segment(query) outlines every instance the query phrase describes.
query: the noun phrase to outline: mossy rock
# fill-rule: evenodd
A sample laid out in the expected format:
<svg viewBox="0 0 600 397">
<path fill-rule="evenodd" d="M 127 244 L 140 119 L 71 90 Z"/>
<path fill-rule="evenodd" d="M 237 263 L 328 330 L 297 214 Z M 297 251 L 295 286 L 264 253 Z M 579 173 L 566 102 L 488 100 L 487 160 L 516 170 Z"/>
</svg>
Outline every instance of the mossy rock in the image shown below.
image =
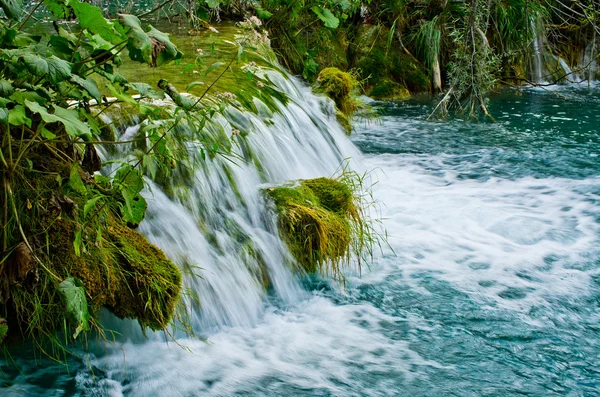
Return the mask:
<svg viewBox="0 0 600 397">
<path fill-rule="evenodd" d="M 10 266 L 0 267 L 0 280 L 4 279 L 4 284 L 0 286 L 0 309 L 5 315 L 9 325 L 8 343 L 31 338 L 38 344 L 45 340 L 57 340 L 53 335 L 67 324 L 65 309 L 57 292 L 57 284 L 70 277 L 82 281 L 91 323 L 97 325 L 96 316 L 104 306 L 120 317 L 137 319 L 142 326 L 157 330 L 165 328 L 171 320 L 181 291 L 182 277 L 180 270 L 158 249 L 137 232 L 129 228 L 116 214 L 112 205 L 101 207 L 97 216 L 89 223 L 84 222 L 83 210 L 92 193 L 72 188 L 69 181 L 71 166 L 48 152 L 30 153 L 32 169 L 15 176 L 14 192 L 21 223 L 33 249 L 43 266 L 32 260 L 32 282 L 10 276 Z M 74 240 L 79 230 L 82 235 L 79 256 L 74 250 Z M 16 246 L 21 240 L 19 233 L 12 233 L 9 246 Z M 89 177 L 80 170 L 80 176 L 86 186 Z M 14 230 L 14 223 L 10 223 L 8 228 Z"/>
<path fill-rule="evenodd" d="M 319 74 L 316 81 L 315 88 L 317 91 L 326 95 L 336 103 L 336 107 L 343 113 L 350 116 L 356 110 L 357 106 L 356 102 L 351 95 L 352 92 L 356 87 L 358 83 L 350 73 L 344 72 L 337 68 L 332 67 L 323 69 Z"/>
<path fill-rule="evenodd" d="M 298 185 L 292 186 L 285 186 L 266 189 L 266 195 L 273 200 L 279 220 L 279 231 L 297 262 L 306 273 L 313 274 L 319 272 L 323 274 L 331 274 L 335 277 L 341 276 L 341 266 L 349 261 L 351 251 L 352 233 L 352 222 L 358 219 L 358 212 L 356 207 L 354 194 L 350 186 L 339 180 L 328 178 L 318 178 L 299 181 Z"/>
<path fill-rule="evenodd" d="M 115 266 L 119 267 L 123 276 L 122 287 L 115 290 L 115 303 L 111 306 L 105 304 L 117 317 L 137 319 L 140 325 L 149 327 L 153 330 L 159 330 L 165 328 L 172 319 L 181 289 L 182 281 L 182 275 L 180 269 L 167 258 L 161 250 L 147 241 L 142 235 L 122 224 L 118 223 L 107 228 L 109 238 L 115 245 Z"/>
<path fill-rule="evenodd" d="M 411 96 L 409 91 L 403 86 L 395 82 L 388 80 L 384 80 L 372 89 L 369 95 L 373 98 L 377 100 L 391 101 L 396 100 L 406 100 Z"/>
</svg>

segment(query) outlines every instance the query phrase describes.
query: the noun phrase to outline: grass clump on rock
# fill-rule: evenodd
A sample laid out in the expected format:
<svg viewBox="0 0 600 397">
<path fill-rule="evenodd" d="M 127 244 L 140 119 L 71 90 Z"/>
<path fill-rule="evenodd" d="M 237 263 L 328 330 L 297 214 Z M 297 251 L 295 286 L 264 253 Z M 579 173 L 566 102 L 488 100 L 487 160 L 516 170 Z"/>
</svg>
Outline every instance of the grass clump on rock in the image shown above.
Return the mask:
<svg viewBox="0 0 600 397">
<path fill-rule="evenodd" d="M 295 184 L 266 189 L 266 194 L 274 203 L 278 218 L 278 226 L 280 234 L 303 271 L 310 274 L 320 273 L 324 275 L 332 275 L 334 279 L 344 280 L 342 269 L 350 266 L 354 257 L 359 271 L 363 260 L 372 255 L 372 248 L 380 239 L 373 227 L 373 222 L 365 213 L 365 200 L 361 193 L 363 179 L 357 174 L 345 171 L 339 178 L 318 178 L 299 181 Z"/>
</svg>

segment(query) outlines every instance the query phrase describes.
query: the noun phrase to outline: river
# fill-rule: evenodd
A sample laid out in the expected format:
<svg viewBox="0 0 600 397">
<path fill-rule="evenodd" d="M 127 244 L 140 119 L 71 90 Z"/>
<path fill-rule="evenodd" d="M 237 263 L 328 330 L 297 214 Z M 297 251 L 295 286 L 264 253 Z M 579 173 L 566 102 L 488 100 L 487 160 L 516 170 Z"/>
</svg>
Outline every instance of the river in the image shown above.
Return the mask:
<svg viewBox="0 0 600 397">
<path fill-rule="evenodd" d="M 244 271 L 228 269 L 237 259 L 216 252 L 181 219 L 194 215 L 183 202 L 172 202 L 157 191 L 150 199 L 149 218 L 141 230 L 172 257 L 184 252 L 196 254 L 206 266 L 199 287 L 213 289 L 201 302 L 208 314 L 199 314 L 195 325 L 204 328 L 203 340 L 184 338 L 168 343 L 160 333 L 143 340 L 132 323 L 115 322 L 123 334 L 118 347 L 98 343 L 81 359 L 69 359 L 69 368 L 15 356 L 19 371 L 4 361 L 5 388 L 0 390 L 3 396 L 37 395 L 54 396 L 235 396 L 599 396 L 600 392 L 600 138 L 600 94 L 596 89 L 564 88 L 548 92 L 541 90 L 508 91 L 491 97 L 490 110 L 497 120 L 475 123 L 461 120 L 427 121 L 434 104 L 428 98 L 396 104 L 377 104 L 383 115 L 379 120 L 361 121 L 350 141 L 329 120 L 324 127 L 335 130 L 318 138 L 305 123 L 318 119 L 321 105 L 296 81 L 296 100 L 280 118 L 258 132 L 257 144 L 275 157 L 265 163 L 267 182 L 331 174 L 348 155 L 356 169 L 369 170 L 378 181 L 373 188 L 390 242 L 361 275 L 349 274 L 347 288 L 320 278 L 299 279 L 281 267 L 286 250 L 274 239 L 273 222 L 255 214 L 261 204 L 256 199 L 245 199 L 244 210 L 230 202 L 226 210 L 239 215 L 237 221 L 267 257 L 275 286 L 262 296 L 254 284 L 243 280 Z M 247 182 L 241 193 L 254 198 L 262 181 L 250 169 L 233 177 Z M 168 219 L 175 220 L 170 230 L 180 228 L 189 242 L 169 242 Z M 216 223 L 212 226 L 223 248 L 230 245 Z M 265 139 L 280 125 L 281 141 L 270 143 Z"/>
</svg>

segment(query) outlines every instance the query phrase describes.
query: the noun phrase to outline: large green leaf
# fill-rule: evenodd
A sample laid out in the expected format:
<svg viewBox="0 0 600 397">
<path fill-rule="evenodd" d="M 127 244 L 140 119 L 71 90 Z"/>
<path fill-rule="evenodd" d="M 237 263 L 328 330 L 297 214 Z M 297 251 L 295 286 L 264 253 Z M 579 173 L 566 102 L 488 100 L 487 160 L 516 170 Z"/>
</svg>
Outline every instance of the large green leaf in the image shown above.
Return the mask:
<svg viewBox="0 0 600 397">
<path fill-rule="evenodd" d="M 339 25 L 339 19 L 328 9 L 317 6 L 313 6 L 311 9 L 324 24 L 328 28 L 336 29 Z"/>
<path fill-rule="evenodd" d="M 22 6 L 22 0 L 0 0 L 0 6 L 4 11 L 6 15 L 9 19 L 17 21 L 21 18 L 23 13 Z"/>
<path fill-rule="evenodd" d="M 66 5 L 67 1 L 65 0 L 43 0 L 43 2 L 51 13 L 53 14 L 56 19 L 63 19 L 69 17 L 69 10 Z"/>
<path fill-rule="evenodd" d="M 34 53 L 32 49 L 25 49 L 25 51 L 30 51 L 32 52 L 25 53 L 19 58 L 30 72 L 36 76 L 41 77 L 47 77 L 53 84 L 64 80 L 71 76 L 71 64 L 68 62 L 53 55 L 48 58 L 41 57 L 40 55 Z"/>
<path fill-rule="evenodd" d="M 11 82 L 7 81 L 8 80 L 1 79 L 0 82 L 0 96 L 5 97 L 9 97 L 14 91 L 14 89 Z"/>
<path fill-rule="evenodd" d="M 73 10 L 78 20 L 81 27 L 99 35 L 106 40 L 114 44 L 116 44 L 124 40 L 120 33 L 115 28 L 115 24 L 107 20 L 102 14 L 101 10 L 97 7 L 87 3 L 76 0 L 70 0 L 69 4 Z"/>
<path fill-rule="evenodd" d="M 8 118 L 9 124 L 16 126 L 26 125 L 31 128 L 32 121 L 26 115 L 25 109 L 22 105 L 18 105 L 9 111 L 9 116 Z"/>
<path fill-rule="evenodd" d="M 134 195 L 131 194 L 127 191 L 123 191 L 122 193 L 125 200 L 125 205 L 122 218 L 130 227 L 137 227 L 141 222 L 144 218 L 147 207 L 147 202 L 139 193 Z"/>
<path fill-rule="evenodd" d="M 65 80 L 71 76 L 71 64 L 68 62 L 57 57 L 53 55 L 53 56 L 47 59 L 49 80 L 53 83 L 56 83 Z"/>
<path fill-rule="evenodd" d="M 140 171 L 127 164 L 119 168 L 114 177 L 114 182 L 118 185 L 120 190 L 129 192 L 132 196 L 138 193 L 144 188 L 144 183 L 143 176 Z"/>
<path fill-rule="evenodd" d="M 159 66 L 165 62 L 175 60 L 181 59 L 183 57 L 183 53 L 179 51 L 175 45 L 170 41 L 169 35 L 160 31 L 156 29 L 152 26 L 150 26 L 150 31 L 148 32 L 148 36 L 153 39 L 154 39 L 164 46 L 164 49 L 161 50 L 156 60 L 156 66 Z"/>
<path fill-rule="evenodd" d="M 140 20 L 135 16 L 127 14 L 119 14 L 121 20 L 124 26 L 128 28 L 127 33 L 128 41 L 127 46 L 130 58 L 135 61 L 139 62 L 150 63 L 152 52 L 152 42 L 149 36 L 142 28 Z"/>
<path fill-rule="evenodd" d="M 90 129 L 86 124 L 79 120 L 77 111 L 68 109 L 65 109 L 55 105 L 54 108 L 54 113 L 49 113 L 48 110 L 38 104 L 38 103 L 27 100 L 25 100 L 25 105 L 33 112 L 39 114 L 46 123 L 51 123 L 58 122 L 63 124 L 67 133 L 73 137 L 80 137 L 85 140 L 91 138 L 91 133 Z"/>
<path fill-rule="evenodd" d="M 100 91 L 97 86 L 96 81 L 91 78 L 86 78 L 88 79 L 83 78 L 78 75 L 74 75 L 71 77 L 71 81 L 82 87 L 87 93 L 99 103 L 101 102 L 101 95 Z"/>
<path fill-rule="evenodd" d="M 77 338 L 80 332 L 90 330 L 88 306 L 83 284 L 80 280 L 70 277 L 60 283 L 57 291 L 60 297 L 62 303 L 65 309 L 65 313 L 68 320 L 76 327 L 73 338 Z"/>
</svg>

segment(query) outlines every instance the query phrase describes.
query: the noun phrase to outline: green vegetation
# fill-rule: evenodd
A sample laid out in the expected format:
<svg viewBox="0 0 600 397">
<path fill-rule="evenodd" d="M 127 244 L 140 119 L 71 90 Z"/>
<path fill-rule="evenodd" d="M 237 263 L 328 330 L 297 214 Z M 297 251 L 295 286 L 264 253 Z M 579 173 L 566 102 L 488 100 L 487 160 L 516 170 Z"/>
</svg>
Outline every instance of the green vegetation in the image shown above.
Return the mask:
<svg viewBox="0 0 600 397">
<path fill-rule="evenodd" d="M 310 274 L 318 273 L 329 275 L 338 280 L 344 280 L 343 268 L 351 265 L 354 257 L 359 271 L 362 263 L 372 254 L 373 247 L 379 244 L 380 239 L 367 212 L 370 203 L 365 200 L 363 189 L 364 178 L 354 173 L 344 170 L 338 178 L 319 178 L 299 181 L 294 184 L 266 189 L 265 194 L 274 202 L 279 221 L 279 232 L 302 270 Z"/>
<path fill-rule="evenodd" d="M 87 338 L 87 331 L 95 330 L 107 336 L 95 318 L 103 306 L 119 317 L 137 319 L 141 326 L 156 330 L 165 329 L 172 321 L 182 288 L 182 275 L 178 268 L 134 230 L 144 218 L 147 204 L 142 195 L 146 177 L 166 181 L 174 175 L 187 172 L 188 144 L 196 146 L 201 159 L 229 153 L 232 146 L 230 136 L 211 119 L 237 98 L 231 92 L 213 96 L 206 94 L 235 61 L 245 59 L 245 45 L 260 46 L 262 37 L 253 24 L 243 28 L 229 63 L 193 64 L 203 78 L 216 71 L 221 72 L 198 96 L 182 95 L 166 80 L 161 81 L 156 89 L 148 84 L 127 81 L 118 71 L 124 53 L 141 67 L 157 67 L 169 62 L 179 62 L 183 55 L 165 34 L 132 15 L 118 14 L 118 20 L 107 20 L 95 6 L 79 1 L 46 0 L 24 13 L 19 2 L 0 2 L 7 19 L 0 21 L 0 36 L 3 42 L 0 54 L 0 158 L 3 188 L 0 200 L 3 221 L 0 272 L 0 340 L 11 341 L 30 339 L 46 355 L 59 360 L 73 341 Z M 117 118 L 107 124 L 103 116 L 116 108 L 126 109 L 142 123 L 139 132 L 129 142 L 117 143 L 115 131 L 121 121 Z M 101 145 L 110 152 L 121 143 L 131 145 L 131 153 L 105 168 L 96 148 Z M 33 13 L 42 9 L 56 20 L 74 19 L 75 24 L 56 23 L 51 31 L 33 22 Z M 274 91 L 270 84 L 257 80 L 266 94 Z M 172 106 L 155 105 L 154 100 L 171 99 Z M 197 81 L 188 85 L 188 89 L 205 84 Z M 243 73 L 246 79 L 255 73 L 249 69 Z"/>
<path fill-rule="evenodd" d="M 344 1 L 320 0 L 263 0 L 252 2 L 241 0 L 197 0 L 196 3 L 215 11 L 223 18 L 231 10 L 252 12 L 263 21 L 270 34 L 273 47 L 284 66 L 312 82 L 324 68 L 336 67 L 343 71 L 356 70 L 366 94 L 384 81 L 399 84 L 411 92 L 445 92 L 435 113 L 443 117 L 451 112 L 466 117 L 476 117 L 481 113 L 487 115 L 486 94 L 500 84 L 555 84 L 580 78 L 595 79 L 597 68 L 600 9 L 595 1 L 583 0 L 566 3 L 552 0 L 463 0 L 459 1 L 405 0 L 354 0 Z M 390 85 L 386 84 L 375 92 L 389 92 Z M 569 73 L 558 59 L 567 64 L 573 71 Z"/>
</svg>

